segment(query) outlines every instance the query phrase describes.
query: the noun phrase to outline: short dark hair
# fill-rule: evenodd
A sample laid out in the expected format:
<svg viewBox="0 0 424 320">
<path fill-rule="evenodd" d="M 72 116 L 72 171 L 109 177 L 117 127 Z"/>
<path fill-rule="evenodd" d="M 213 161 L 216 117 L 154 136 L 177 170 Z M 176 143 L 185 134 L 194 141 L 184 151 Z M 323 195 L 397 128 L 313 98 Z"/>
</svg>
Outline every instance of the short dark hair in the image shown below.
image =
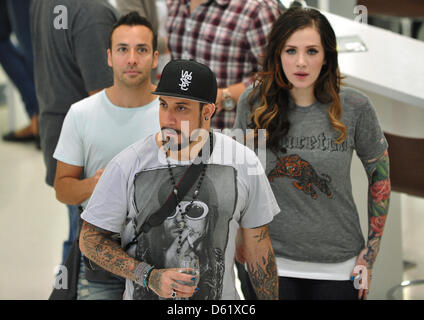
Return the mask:
<svg viewBox="0 0 424 320">
<path fill-rule="evenodd" d="M 113 33 L 118 27 L 123 25 L 130 26 L 144 26 L 151 30 L 153 37 L 153 51 L 157 51 L 157 35 L 153 29 L 153 27 L 150 21 L 144 17 L 140 16 L 138 12 L 134 11 L 120 17 L 118 21 L 112 26 L 109 37 L 109 47 L 111 50 L 112 44 L 112 37 Z"/>
</svg>

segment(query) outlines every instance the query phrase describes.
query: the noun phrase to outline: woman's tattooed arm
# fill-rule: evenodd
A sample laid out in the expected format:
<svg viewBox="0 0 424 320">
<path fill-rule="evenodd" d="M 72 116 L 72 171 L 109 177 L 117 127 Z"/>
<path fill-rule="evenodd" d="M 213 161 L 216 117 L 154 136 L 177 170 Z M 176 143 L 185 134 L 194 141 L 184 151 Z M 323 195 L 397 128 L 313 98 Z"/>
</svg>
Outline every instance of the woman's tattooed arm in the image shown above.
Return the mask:
<svg viewBox="0 0 424 320">
<path fill-rule="evenodd" d="M 363 256 L 363 257 L 367 264 L 367 267 L 371 269 L 374 263 L 379 250 L 381 240 L 389 208 L 390 196 L 391 188 L 389 174 L 389 159 L 387 150 L 380 158 L 372 160 L 364 164 L 367 174 L 369 182 L 368 201 L 368 220 L 369 224 L 367 248 L 367 254 Z"/>
<path fill-rule="evenodd" d="M 359 276 L 358 299 L 367 299 L 368 294 L 372 277 L 372 269 L 378 253 L 383 232 L 389 208 L 390 194 L 391 189 L 389 175 L 389 162 L 387 150 L 381 157 L 363 163 L 369 180 L 368 199 L 368 239 L 366 247 L 360 252 L 357 259 L 353 270 L 351 276 L 355 277 Z"/>
</svg>

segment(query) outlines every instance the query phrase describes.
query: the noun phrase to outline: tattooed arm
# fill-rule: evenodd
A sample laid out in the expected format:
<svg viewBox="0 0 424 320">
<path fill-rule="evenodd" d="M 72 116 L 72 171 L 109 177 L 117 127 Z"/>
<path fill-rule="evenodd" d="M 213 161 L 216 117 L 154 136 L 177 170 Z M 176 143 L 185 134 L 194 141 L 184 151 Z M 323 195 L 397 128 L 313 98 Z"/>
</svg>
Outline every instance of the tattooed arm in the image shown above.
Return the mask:
<svg viewBox="0 0 424 320">
<path fill-rule="evenodd" d="M 243 241 L 243 254 L 248 267 L 248 271 L 250 278 L 258 299 L 265 300 L 278 300 L 278 277 L 275 257 L 269 236 L 268 225 L 253 229 L 241 229 Z"/>
<path fill-rule="evenodd" d="M 363 274 L 359 289 L 358 298 L 366 299 L 368 294 L 371 278 L 372 268 L 377 256 L 388 212 L 390 199 L 390 194 L 391 190 L 389 174 L 389 163 L 388 150 L 379 158 L 364 162 L 364 166 L 369 180 L 368 201 L 368 239 L 366 247 L 359 255 L 355 266 L 365 266 L 367 271 L 367 278 Z M 362 268 L 357 268 L 352 274 L 352 276 L 358 276 L 358 271 Z M 368 282 L 364 283 L 365 278 Z"/>
<path fill-rule="evenodd" d="M 114 233 L 99 228 L 85 221 L 84 221 L 79 239 L 81 252 L 88 258 L 106 270 L 114 274 L 135 282 L 135 270 L 140 262 L 130 256 L 123 250 L 118 242 L 113 239 Z M 160 296 L 166 298 L 170 298 L 173 289 L 177 292 L 177 297 L 182 297 L 187 298 L 193 295 L 195 287 L 180 284 L 175 281 L 179 280 L 189 282 L 192 277 L 191 275 L 181 273 L 175 268 L 173 269 L 153 269 L 150 274 L 148 283 L 150 289 Z"/>
</svg>

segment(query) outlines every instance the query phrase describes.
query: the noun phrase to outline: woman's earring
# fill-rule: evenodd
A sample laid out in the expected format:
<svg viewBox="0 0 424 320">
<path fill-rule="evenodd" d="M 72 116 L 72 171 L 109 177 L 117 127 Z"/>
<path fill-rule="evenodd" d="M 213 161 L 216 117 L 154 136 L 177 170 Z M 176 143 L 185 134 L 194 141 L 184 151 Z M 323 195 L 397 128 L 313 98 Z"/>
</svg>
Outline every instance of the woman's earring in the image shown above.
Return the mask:
<svg viewBox="0 0 424 320">
<path fill-rule="evenodd" d="M 207 117 L 205 117 L 205 120 L 208 121 L 210 119 Z"/>
</svg>

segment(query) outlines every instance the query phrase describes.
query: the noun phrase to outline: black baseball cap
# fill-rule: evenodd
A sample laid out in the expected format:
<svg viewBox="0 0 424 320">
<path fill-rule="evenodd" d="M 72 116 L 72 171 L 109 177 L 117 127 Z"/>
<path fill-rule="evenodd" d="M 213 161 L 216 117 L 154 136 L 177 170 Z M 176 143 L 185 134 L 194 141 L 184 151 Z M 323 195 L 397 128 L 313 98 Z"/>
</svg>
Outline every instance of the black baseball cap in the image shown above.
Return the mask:
<svg viewBox="0 0 424 320">
<path fill-rule="evenodd" d="M 157 87 L 153 94 L 164 96 L 177 97 L 197 101 L 202 103 L 213 104 L 216 102 L 217 92 L 217 82 L 216 77 L 209 67 L 193 60 L 180 60 L 171 60 L 164 68 L 162 72 L 161 78 Z"/>
</svg>

